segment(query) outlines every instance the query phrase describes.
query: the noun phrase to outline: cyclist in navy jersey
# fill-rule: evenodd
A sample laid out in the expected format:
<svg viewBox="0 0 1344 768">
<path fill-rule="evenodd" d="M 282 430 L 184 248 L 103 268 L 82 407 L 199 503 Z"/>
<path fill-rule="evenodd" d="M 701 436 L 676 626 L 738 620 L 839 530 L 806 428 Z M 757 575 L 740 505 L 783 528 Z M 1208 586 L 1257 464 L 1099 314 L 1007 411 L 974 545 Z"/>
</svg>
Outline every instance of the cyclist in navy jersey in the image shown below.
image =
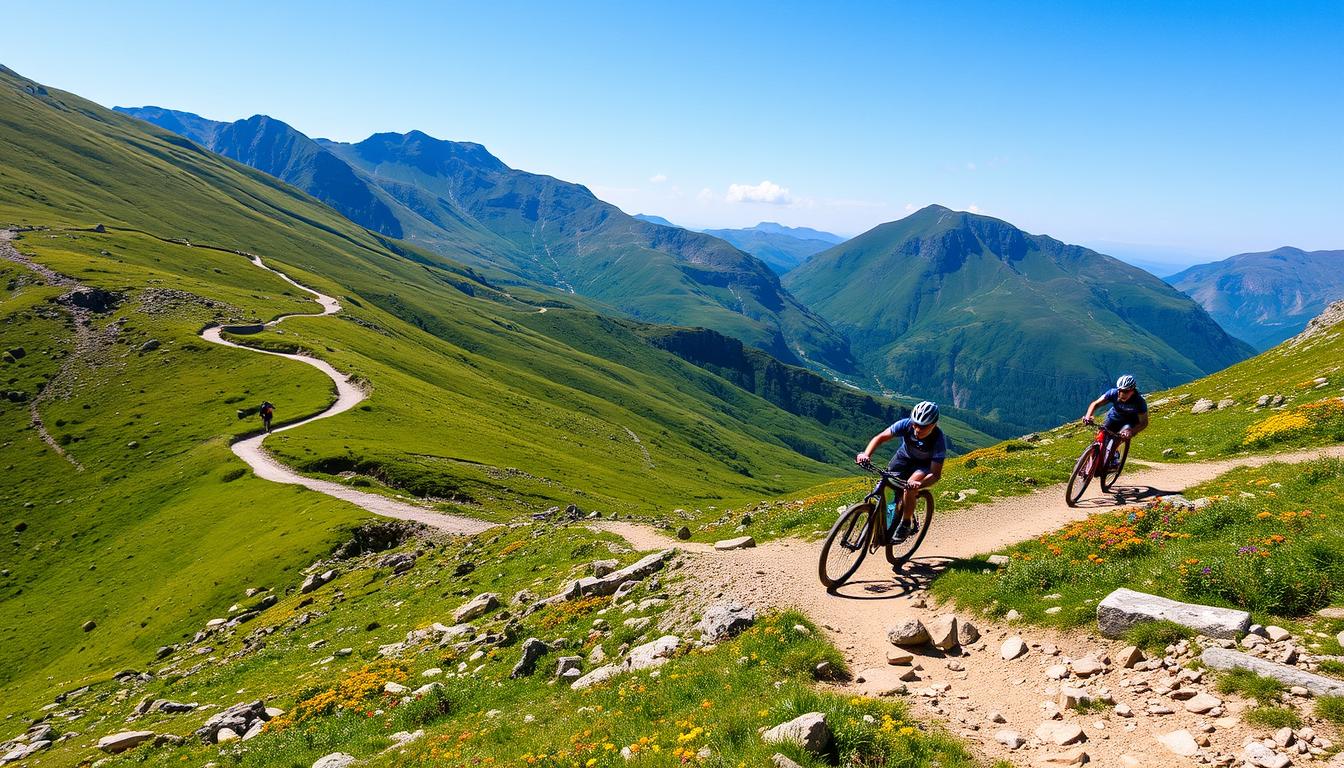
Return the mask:
<svg viewBox="0 0 1344 768">
<path fill-rule="evenodd" d="M 856 456 L 856 464 L 866 464 L 880 445 L 898 436 L 903 440 L 888 466 L 888 471 L 895 472 L 908 482 L 902 507 L 902 518 L 895 528 L 895 538 L 902 539 L 917 532 L 917 524 L 913 517 L 918 492 L 933 485 L 940 478 L 947 451 L 946 437 L 937 426 L 939 414 L 938 407 L 934 402 L 924 401 L 915 406 L 909 418 L 901 419 L 871 439 L 865 450 Z"/>
<path fill-rule="evenodd" d="M 1106 404 L 1110 404 L 1111 408 L 1104 421 L 1104 428 L 1119 433 L 1122 439 L 1129 440 L 1148 426 L 1149 420 L 1147 403 L 1138 391 L 1135 376 L 1125 374 L 1118 379 L 1115 387 L 1108 390 L 1090 404 L 1082 420 L 1086 424 L 1093 424 L 1093 415 L 1096 409 Z M 1113 454 L 1112 461 L 1118 460 Z"/>
</svg>

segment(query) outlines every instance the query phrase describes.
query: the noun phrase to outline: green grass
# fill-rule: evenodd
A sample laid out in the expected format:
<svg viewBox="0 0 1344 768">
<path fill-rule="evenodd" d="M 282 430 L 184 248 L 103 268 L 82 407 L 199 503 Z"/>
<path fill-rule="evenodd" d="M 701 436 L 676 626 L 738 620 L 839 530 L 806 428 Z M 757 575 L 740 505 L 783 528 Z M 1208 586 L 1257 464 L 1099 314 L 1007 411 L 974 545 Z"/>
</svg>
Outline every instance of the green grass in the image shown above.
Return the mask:
<svg viewBox="0 0 1344 768">
<path fill-rule="evenodd" d="M 1339 678 L 1344 678 L 1344 662 L 1336 659 L 1322 659 L 1318 664 L 1318 671 L 1323 674 Z"/>
<path fill-rule="evenodd" d="M 1304 616 L 1344 597 L 1344 530 L 1335 522 L 1344 512 L 1344 462 L 1332 458 L 1294 465 L 1278 464 L 1236 470 L 1186 492 L 1190 497 L 1209 496 L 1216 500 L 1200 510 L 1185 510 L 1163 505 L 1097 514 L 1052 533 L 1008 548 L 1010 563 L 995 569 L 978 559 L 954 564 L 931 588 L 938 597 L 1001 614 L 1014 607 L 1028 620 L 1062 626 L 1078 626 L 1094 620 L 1096 603 L 1115 588 L 1123 586 L 1186 601 L 1247 608 L 1260 618 Z M 1063 611 L 1054 616 L 1046 615 L 1040 594 L 1057 591 Z"/>
<path fill-rule="evenodd" d="M 1280 695 L 1286 690 L 1286 686 L 1276 679 L 1260 675 L 1246 669 L 1234 669 L 1219 674 L 1217 682 L 1218 691 L 1225 694 L 1235 693 L 1258 702 L 1262 708 L 1270 708 L 1279 701 Z"/>
<path fill-rule="evenodd" d="M 356 680 L 368 681 L 358 695 L 341 694 L 342 704 L 242 744 L 206 747 L 191 738 L 182 747 L 142 748 L 112 760 L 111 765 L 218 764 L 236 766 L 305 766 L 331 751 L 345 751 L 374 766 L 507 764 L 512 765 L 623 765 L 622 746 L 644 752 L 640 759 L 654 765 L 676 765 L 705 746 L 715 755 L 708 763 L 760 765 L 778 750 L 811 767 L 828 763 L 790 748 L 763 745 L 756 731 L 810 711 L 824 711 L 837 737 L 835 754 L 842 764 L 968 767 L 977 763 L 954 738 L 911 720 L 901 701 L 846 697 L 816 689 L 811 670 L 822 660 L 843 666 L 842 656 L 804 616 L 793 611 L 766 615 L 740 637 L 700 651 L 688 646 L 661 668 L 626 674 L 582 692 L 550 682 L 559 655 L 587 656 L 598 645 L 614 657 L 622 644 L 644 642 L 665 632 L 624 626 L 625 618 L 649 617 L 655 624 L 688 607 L 687 583 L 676 565 L 660 573 L 656 589 L 647 579 L 617 608 L 608 598 L 575 601 L 523 616 L 514 605 L 499 609 L 474 622 L 482 632 L 508 631 L 512 639 L 467 665 L 479 673 L 439 678 L 447 690 L 406 704 L 379 692 L 384 680 L 399 680 L 414 688 L 430 680 L 420 674 L 433 666 L 453 674 L 472 651 L 443 647 L 408 653 L 398 662 L 378 661 L 376 649 L 434 621 L 449 623 L 452 610 L 480 590 L 497 591 L 506 602 L 519 589 L 546 596 L 585 571 L 590 560 L 614 557 L 628 564 L 638 557 L 611 536 L 582 528 L 527 525 L 445 543 L 415 542 L 404 548 L 423 552 L 412 571 L 399 577 L 375 566 L 379 554 L 343 564 L 338 579 L 308 596 L 290 593 L 252 622 L 204 642 L 214 651 L 200 657 L 187 648 L 154 665 L 155 679 L 129 687 L 102 680 L 79 698 L 81 735 L 46 752 L 43 765 L 70 766 L 103 756 L 91 747 L 99 736 L 130 727 L 187 735 L 211 714 L 209 710 L 183 715 L 149 714 L 129 726 L 123 719 L 144 696 L 224 705 L 259 698 L 296 716 L 326 691 L 351 690 Z M 547 653 L 529 678 L 509 679 L 523 637 L 567 646 Z M 385 752 L 395 731 L 420 729 L 427 734 L 403 751 Z M 613 631 L 593 634 L 594 619 L 605 619 Z M 451 577 L 465 561 L 476 565 L 466 576 Z M 348 658 L 328 658 L 342 646 L 354 649 Z M 244 636 L 265 637 L 264 645 L 244 644 Z"/>
<path fill-rule="evenodd" d="M 1150 654 L 1159 654 L 1164 653 L 1166 647 L 1177 643 L 1182 640 L 1193 640 L 1196 633 L 1188 628 L 1170 621 L 1156 621 L 1136 624 L 1125 634 L 1126 641 Z"/>
<path fill-rule="evenodd" d="M 1344 697 L 1336 696 L 1320 696 L 1315 699 L 1314 712 L 1317 717 L 1338 725 L 1344 725 Z M 1338 674 L 1333 671 L 1326 674 Z M 1325 671 L 1323 667 L 1320 671 Z"/>
<path fill-rule="evenodd" d="M 1262 705 L 1250 709 L 1244 712 L 1242 718 L 1249 724 L 1275 730 L 1285 727 L 1296 729 L 1301 727 L 1303 723 L 1301 716 L 1295 711 L 1286 707 Z"/>
</svg>

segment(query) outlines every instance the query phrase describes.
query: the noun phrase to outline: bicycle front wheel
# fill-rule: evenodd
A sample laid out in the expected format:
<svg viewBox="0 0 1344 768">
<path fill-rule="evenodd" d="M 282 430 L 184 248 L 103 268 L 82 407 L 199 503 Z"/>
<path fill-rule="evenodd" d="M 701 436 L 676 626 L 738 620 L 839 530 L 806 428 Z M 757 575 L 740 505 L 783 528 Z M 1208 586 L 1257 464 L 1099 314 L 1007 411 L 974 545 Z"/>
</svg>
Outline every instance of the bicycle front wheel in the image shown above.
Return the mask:
<svg viewBox="0 0 1344 768">
<path fill-rule="evenodd" d="M 819 579 L 830 590 L 838 587 L 847 581 L 859 567 L 867 554 L 875 522 L 876 508 L 873 503 L 865 501 L 851 506 L 840 515 L 824 542 L 819 558 Z"/>
<path fill-rule="evenodd" d="M 1071 507 L 1076 506 L 1085 491 L 1093 476 L 1100 454 L 1100 450 L 1096 443 L 1092 443 L 1086 448 L 1077 461 L 1066 488 L 1066 504 Z"/>
<path fill-rule="evenodd" d="M 892 530 L 888 530 L 888 541 L 886 547 L 886 558 L 894 566 L 899 567 L 909 560 L 914 554 L 926 536 L 930 527 L 934 510 L 934 500 L 930 492 L 923 489 L 917 496 L 915 502 L 915 507 L 912 518 L 918 525 L 917 533 L 902 540 L 897 541 L 892 538 Z"/>
<path fill-rule="evenodd" d="M 1123 471 L 1129 450 L 1129 442 L 1121 440 L 1118 445 L 1112 448 L 1112 454 L 1115 458 L 1113 467 L 1109 462 L 1100 477 L 1101 489 L 1105 492 L 1109 492 Z"/>
</svg>

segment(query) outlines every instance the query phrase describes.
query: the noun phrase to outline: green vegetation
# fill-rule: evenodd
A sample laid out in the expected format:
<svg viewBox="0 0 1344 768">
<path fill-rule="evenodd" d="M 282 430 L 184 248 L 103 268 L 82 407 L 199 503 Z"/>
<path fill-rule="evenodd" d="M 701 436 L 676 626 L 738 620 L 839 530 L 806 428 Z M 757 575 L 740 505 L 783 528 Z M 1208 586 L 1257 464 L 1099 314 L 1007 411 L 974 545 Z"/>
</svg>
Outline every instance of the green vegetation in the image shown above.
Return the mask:
<svg viewBox="0 0 1344 768">
<path fill-rule="evenodd" d="M 1170 621 L 1156 621 L 1136 624 L 1128 630 L 1125 636 L 1127 642 L 1151 654 L 1163 653 L 1166 647 L 1177 643 L 1182 640 L 1192 640 L 1195 636 L 1195 632 L 1184 626 Z"/>
<path fill-rule="evenodd" d="M 1222 693 L 1235 693 L 1258 702 L 1262 708 L 1268 708 L 1277 703 L 1281 694 L 1287 689 L 1279 680 L 1259 675 L 1246 669 L 1235 669 L 1218 674 L 1217 689 Z"/>
<path fill-rule="evenodd" d="M 414 541 L 399 551 L 422 553 L 404 575 L 376 565 L 386 552 L 338 563 L 338 579 L 306 596 L 273 584 L 278 602 L 249 623 L 217 631 L 196 647 L 184 647 L 150 666 L 156 676 L 148 682 L 101 680 L 71 702 L 84 710 L 78 737 L 43 754 L 44 765 L 71 766 L 103 756 L 91 747 L 101 735 L 130 727 L 189 736 L 183 746 L 143 747 L 114 759 L 110 766 L 140 764 L 164 766 L 211 761 L 232 766 L 308 765 L 327 752 L 344 751 L 372 765 L 624 765 L 623 748 L 653 764 L 761 765 L 777 750 L 805 765 L 856 764 L 971 766 L 975 761 L 953 738 L 913 723 L 899 701 L 844 697 L 814 689 L 813 670 L 823 660 L 843 669 L 842 657 L 804 616 L 793 611 L 763 616 L 739 638 L 698 649 L 688 642 L 662 667 L 626 673 L 582 691 L 553 683 L 558 656 L 588 656 L 600 647 L 613 659 L 622 643 L 639 644 L 666 632 L 656 628 L 686 606 L 687 587 L 677 563 L 614 604 L 610 597 L 580 598 L 527 613 L 520 602 L 488 612 L 461 644 L 427 642 L 390 658 L 378 650 L 436 622 L 450 623 L 454 609 L 481 591 L 530 594 L 523 602 L 556 593 L 569 580 L 589 572 L 589 561 L 614 557 L 627 564 L 638 558 L 614 537 L 585 528 L 542 524 L 503 528 L 451 542 Z M 124 724 L 134 704 L 147 698 L 220 705 L 259 699 L 286 712 L 248 742 L 205 746 L 189 735 L 218 709 L 175 715 L 153 712 Z M 810 711 L 824 711 L 836 736 L 831 758 L 819 759 L 790 746 L 765 745 L 756 732 Z M 524 638 L 539 637 L 551 647 L 531 675 L 510 678 Z M 406 698 L 383 692 L 387 680 L 415 688 L 439 680 L 445 687 Z M 425 735 L 403 748 L 386 752 L 394 732 L 422 729 Z M 472 636 L 498 634 L 500 643 L 471 643 Z"/>
<path fill-rule="evenodd" d="M 1300 728 L 1303 724 L 1301 717 L 1295 710 L 1286 707 L 1265 705 L 1254 707 L 1244 712 L 1242 716 L 1247 723 L 1271 730 L 1287 727 L 1295 729 Z"/>
<path fill-rule="evenodd" d="M 967 606 L 985 606 L 998 615 L 1014 607 L 1027 619 L 1070 627 L 1092 621 L 1096 602 L 1120 585 L 1187 601 L 1247 608 L 1259 616 L 1302 616 L 1344 597 L 1344 531 L 1335 522 L 1344 512 L 1344 460 L 1324 459 L 1297 465 L 1271 464 L 1263 467 L 1238 469 L 1188 492 L 1192 497 L 1209 496 L 1213 501 L 1199 509 L 1163 503 L 1097 514 L 1007 550 L 1012 560 L 996 570 L 986 570 L 981 560 L 956 565 L 933 585 L 934 594 Z M 1059 592 L 1064 610 L 1054 616 L 1045 615 L 1040 593 Z"/>
<path fill-rule="evenodd" d="M 1344 725 L 1344 697 L 1338 696 L 1320 696 L 1315 699 L 1314 710 L 1315 716 L 1338 725 Z M 1338 675 L 1338 672 L 1327 672 L 1322 664 L 1321 672 Z"/>
<path fill-rule="evenodd" d="M 886 223 L 816 256 L 783 277 L 787 287 L 847 337 L 861 366 L 889 389 L 958 404 L 1009 424 L 1023 425 L 1018 434 L 1080 416 L 1084 407 L 1122 373 L 1135 373 L 1144 388 L 1173 387 L 1253 355 L 1251 347 L 1227 335 L 1195 302 L 1147 272 L 1084 248 L 1025 233 L 1002 221 L 934 205 L 894 222 Z"/>
</svg>

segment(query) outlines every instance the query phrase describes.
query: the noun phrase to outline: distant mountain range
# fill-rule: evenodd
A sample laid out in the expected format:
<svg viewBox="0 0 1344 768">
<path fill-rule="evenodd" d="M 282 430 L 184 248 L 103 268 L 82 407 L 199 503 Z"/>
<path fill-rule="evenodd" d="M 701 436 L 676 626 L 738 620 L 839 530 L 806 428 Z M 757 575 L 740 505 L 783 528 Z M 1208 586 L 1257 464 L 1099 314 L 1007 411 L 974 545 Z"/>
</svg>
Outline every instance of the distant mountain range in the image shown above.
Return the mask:
<svg viewBox="0 0 1344 768">
<path fill-rule="evenodd" d="M 1073 418 L 1121 372 L 1135 373 L 1144 389 L 1168 387 L 1219 369 L 1252 355 L 1252 348 L 1226 334 L 1198 304 L 1147 272 L 1085 248 L 1026 233 L 1005 222 L 934 205 L 875 229 L 813 257 L 783 278 L 790 290 L 848 336 L 861 365 L 883 386 L 905 393 L 926 396 L 1012 423 L 1043 427 Z"/>
<path fill-rule="evenodd" d="M 736 247 L 759 258 L 778 274 L 784 274 L 800 265 L 809 257 L 839 243 L 844 242 L 845 238 L 834 234 L 805 227 L 790 227 L 771 222 L 762 222 L 752 227 L 735 229 L 706 229 L 698 231 L 721 238 Z M 663 226 L 675 227 L 679 226 L 660 216 L 638 214 L 635 218 Z"/>
<path fill-rule="evenodd" d="M 786 362 L 852 372 L 853 361 L 844 338 L 784 290 L 776 274 L 761 261 L 715 237 L 643 222 L 598 199 L 584 186 L 510 168 L 478 144 L 439 140 L 420 132 L 377 134 L 356 144 L 311 139 L 281 121 L 261 115 L 227 124 L 160 107 L 117 109 L 177 133 L 209 149 L 299 187 L 357 223 L 376 232 L 406 240 L 478 268 L 497 283 L 538 285 L 592 299 L 627 316 L 645 321 L 707 327 L 742 340 Z"/>
<path fill-rule="evenodd" d="M 1294 247 L 1284 247 L 1268 252 L 1244 253 L 1213 263 L 1194 266 L 1167 278 L 1167 282 L 1194 299 L 1231 334 L 1249 343 L 1258 350 L 1268 349 L 1300 332 L 1308 322 L 1333 301 L 1344 298 L 1344 250 L 1306 252 Z"/>
</svg>

